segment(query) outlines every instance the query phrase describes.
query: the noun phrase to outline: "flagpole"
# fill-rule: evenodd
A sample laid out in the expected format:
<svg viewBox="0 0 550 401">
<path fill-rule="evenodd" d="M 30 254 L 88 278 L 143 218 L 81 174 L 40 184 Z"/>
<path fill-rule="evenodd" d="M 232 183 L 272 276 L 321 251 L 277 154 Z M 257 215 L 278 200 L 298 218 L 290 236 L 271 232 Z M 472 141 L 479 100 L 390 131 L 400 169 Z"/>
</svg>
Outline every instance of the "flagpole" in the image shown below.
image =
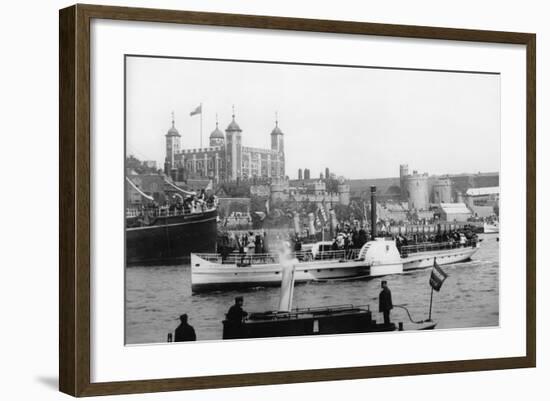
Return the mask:
<svg viewBox="0 0 550 401">
<path fill-rule="evenodd" d="M 202 138 L 203 122 L 203 118 L 202 101 L 200 104 L 200 148 L 204 147 L 203 146 Z"/>
<path fill-rule="evenodd" d="M 427 321 L 431 321 L 432 308 L 433 294 L 434 290 L 432 286 L 431 291 L 430 303 L 429 312 L 429 316 Z"/>
</svg>

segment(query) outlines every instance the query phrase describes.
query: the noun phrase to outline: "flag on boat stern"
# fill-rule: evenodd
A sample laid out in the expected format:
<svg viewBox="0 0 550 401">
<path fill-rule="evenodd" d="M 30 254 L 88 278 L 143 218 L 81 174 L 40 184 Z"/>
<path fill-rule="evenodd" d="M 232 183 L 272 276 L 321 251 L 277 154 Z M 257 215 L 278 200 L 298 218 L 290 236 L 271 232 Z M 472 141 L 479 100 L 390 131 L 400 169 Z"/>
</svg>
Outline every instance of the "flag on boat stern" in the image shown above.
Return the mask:
<svg viewBox="0 0 550 401">
<path fill-rule="evenodd" d="M 441 268 L 437 263 L 435 257 L 434 259 L 434 263 L 430 278 L 430 285 L 434 290 L 438 291 L 442 288 L 443 283 L 448 276 Z"/>
<path fill-rule="evenodd" d="M 202 114 L 202 104 L 198 106 L 191 112 L 190 111 L 190 116 L 193 116 L 198 114 Z"/>
</svg>

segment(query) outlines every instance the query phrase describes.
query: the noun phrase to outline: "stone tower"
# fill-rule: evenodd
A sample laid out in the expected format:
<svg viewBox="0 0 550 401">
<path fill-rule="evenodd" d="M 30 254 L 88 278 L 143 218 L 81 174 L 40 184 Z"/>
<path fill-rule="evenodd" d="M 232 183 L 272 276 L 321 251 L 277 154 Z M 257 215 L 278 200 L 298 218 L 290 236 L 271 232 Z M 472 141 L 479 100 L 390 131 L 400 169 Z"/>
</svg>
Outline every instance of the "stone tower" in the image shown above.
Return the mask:
<svg viewBox="0 0 550 401">
<path fill-rule="evenodd" d="M 227 177 L 231 180 L 236 180 L 241 177 L 242 163 L 242 131 L 238 124 L 236 123 L 234 110 L 233 108 L 232 120 L 226 129 L 226 159 L 227 167 L 226 165 Z"/>
<path fill-rule="evenodd" d="M 172 170 L 176 169 L 175 162 L 175 154 L 180 152 L 181 136 L 178 131 L 175 127 L 175 121 L 174 114 L 172 111 L 172 126 L 167 132 L 165 136 L 166 153 L 165 162 L 165 174 L 170 176 Z"/>
<path fill-rule="evenodd" d="M 407 187 L 406 178 L 408 175 L 408 166 L 407 164 L 403 164 L 401 165 L 400 166 L 400 188 L 401 192 L 400 199 L 403 202 L 407 201 L 408 199 Z"/>
<path fill-rule="evenodd" d="M 339 202 L 341 205 L 348 206 L 350 203 L 350 185 L 343 182 L 338 183 L 338 188 Z"/>
<path fill-rule="evenodd" d="M 408 196 L 408 204 L 409 210 L 428 210 L 429 206 L 429 201 L 428 174 L 419 174 L 414 170 L 412 175 L 408 175 L 406 181 L 407 185 L 406 185 Z"/>
<path fill-rule="evenodd" d="M 275 126 L 271 133 L 271 149 L 277 152 L 278 156 L 276 160 L 271 162 L 273 163 L 275 162 L 277 166 L 276 171 L 277 172 L 276 176 L 281 178 L 285 178 L 285 171 L 284 148 L 284 144 L 283 133 L 278 125 L 278 117 L 276 117 Z"/>
</svg>

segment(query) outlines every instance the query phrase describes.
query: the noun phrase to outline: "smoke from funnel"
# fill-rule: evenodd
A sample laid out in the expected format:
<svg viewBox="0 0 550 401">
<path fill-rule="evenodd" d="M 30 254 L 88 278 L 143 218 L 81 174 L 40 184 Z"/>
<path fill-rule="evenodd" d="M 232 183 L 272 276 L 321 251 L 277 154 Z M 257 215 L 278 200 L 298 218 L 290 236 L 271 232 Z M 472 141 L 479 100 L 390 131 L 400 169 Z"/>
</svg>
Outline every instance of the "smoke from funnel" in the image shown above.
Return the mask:
<svg viewBox="0 0 550 401">
<path fill-rule="evenodd" d="M 276 245 L 278 257 L 282 272 L 281 283 L 281 290 L 278 311 L 281 312 L 291 312 L 292 307 L 294 284 L 295 265 L 298 263 L 297 259 L 292 257 L 289 245 L 286 241 L 279 241 Z"/>
</svg>

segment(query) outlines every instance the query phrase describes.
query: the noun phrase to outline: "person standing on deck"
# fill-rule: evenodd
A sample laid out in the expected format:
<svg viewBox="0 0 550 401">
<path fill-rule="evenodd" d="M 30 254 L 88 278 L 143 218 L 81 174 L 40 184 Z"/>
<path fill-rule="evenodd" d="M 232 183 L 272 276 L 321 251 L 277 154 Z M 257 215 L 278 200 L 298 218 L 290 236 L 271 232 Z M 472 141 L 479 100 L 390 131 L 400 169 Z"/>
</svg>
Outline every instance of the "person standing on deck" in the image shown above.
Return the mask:
<svg viewBox="0 0 550 401">
<path fill-rule="evenodd" d="M 230 307 L 226 315 L 227 320 L 233 323 L 238 324 L 242 324 L 243 320 L 249 314 L 243 310 L 242 305 L 243 307 L 243 297 L 238 295 L 235 299 L 235 304 Z"/>
<path fill-rule="evenodd" d="M 387 285 L 387 281 L 383 280 L 381 283 L 382 290 L 379 295 L 379 312 L 383 312 L 384 325 L 390 325 L 390 312 L 393 307 L 392 300 L 391 292 Z"/>
<path fill-rule="evenodd" d="M 188 318 L 187 314 L 182 314 L 180 317 L 181 324 L 176 328 L 175 333 L 174 341 L 177 342 L 192 341 L 196 341 L 196 336 L 194 328 L 188 324 Z"/>
<path fill-rule="evenodd" d="M 224 339 L 231 339 L 242 338 L 245 334 L 246 330 L 245 325 L 243 321 L 246 316 L 248 316 L 247 312 L 243 310 L 243 297 L 238 295 L 235 299 L 235 304 L 231 306 L 226 314 L 226 321 L 224 321 Z"/>
</svg>

